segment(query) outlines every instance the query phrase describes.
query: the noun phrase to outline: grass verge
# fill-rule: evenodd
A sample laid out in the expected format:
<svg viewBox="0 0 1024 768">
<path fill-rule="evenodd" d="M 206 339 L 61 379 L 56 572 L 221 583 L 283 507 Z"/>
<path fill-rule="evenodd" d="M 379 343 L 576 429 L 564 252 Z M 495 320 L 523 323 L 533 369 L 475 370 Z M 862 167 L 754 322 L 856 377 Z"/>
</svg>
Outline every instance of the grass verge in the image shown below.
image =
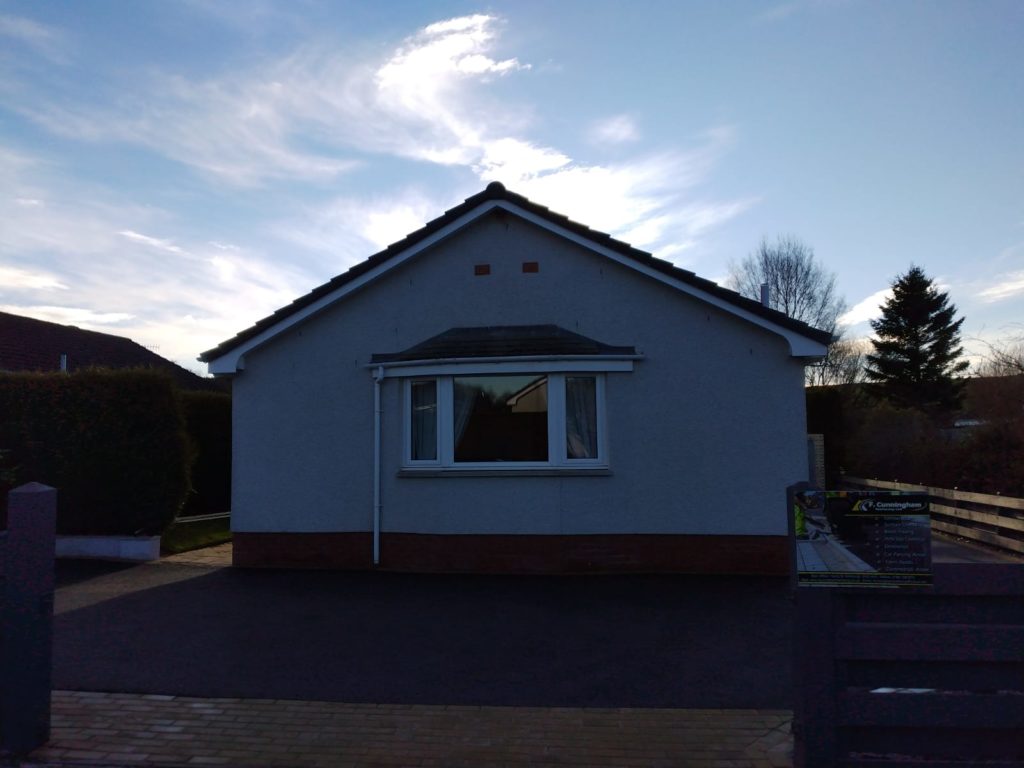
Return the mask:
<svg viewBox="0 0 1024 768">
<path fill-rule="evenodd" d="M 194 522 L 175 522 L 162 534 L 161 543 L 162 554 L 175 554 L 231 541 L 230 518 Z"/>
</svg>

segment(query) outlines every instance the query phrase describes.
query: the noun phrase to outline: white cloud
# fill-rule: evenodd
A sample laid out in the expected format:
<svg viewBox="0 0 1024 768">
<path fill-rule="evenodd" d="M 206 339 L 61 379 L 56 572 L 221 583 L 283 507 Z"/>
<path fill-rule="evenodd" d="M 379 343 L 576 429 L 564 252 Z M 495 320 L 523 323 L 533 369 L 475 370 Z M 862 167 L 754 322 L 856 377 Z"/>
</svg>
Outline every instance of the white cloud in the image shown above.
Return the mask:
<svg viewBox="0 0 1024 768">
<path fill-rule="evenodd" d="M 276 179 L 326 181 L 359 166 L 351 152 L 380 152 L 438 163 L 470 165 L 487 156 L 486 142 L 506 136 L 486 137 L 477 99 L 469 98 L 471 85 L 529 67 L 514 58 L 496 59 L 488 54 L 494 44 L 496 17 L 476 14 L 431 25 L 407 39 L 379 65 L 355 61 L 332 46 L 309 46 L 255 70 L 251 67 L 200 82 L 173 75 L 152 75 L 121 87 L 117 103 L 98 106 L 81 100 L 46 101 L 41 97 L 9 99 L 9 106 L 54 133 L 87 141 L 112 140 L 137 144 L 239 186 L 252 186 Z M 502 107 L 494 103 L 481 111 L 501 117 Z"/>
<path fill-rule="evenodd" d="M 553 149 L 538 147 L 521 140 L 510 138 L 504 138 L 484 143 L 482 157 L 473 167 L 482 180 L 503 180 L 512 185 L 538 175 L 564 168 L 571 162 L 569 157 Z"/>
<path fill-rule="evenodd" d="M 477 14 L 447 20 L 429 25 L 406 40 L 386 64 L 377 71 L 376 79 L 382 91 L 396 98 L 406 106 L 410 107 L 437 100 L 437 94 L 450 85 L 449 78 L 454 74 L 476 75 L 487 74 L 505 74 L 512 71 L 530 68 L 514 58 L 498 61 L 487 55 L 495 36 L 494 29 L 497 19 L 491 15 Z"/>
<path fill-rule="evenodd" d="M 753 199 L 718 202 L 684 202 L 680 199 L 704 179 L 717 159 L 731 144 L 734 132 L 728 126 L 708 131 L 702 145 L 685 153 L 679 152 L 650 155 L 625 162 L 604 166 L 570 163 L 553 171 L 526 178 L 517 183 L 516 190 L 536 201 L 581 222 L 610 233 L 638 247 L 652 250 L 661 257 L 675 256 L 691 247 L 700 235 L 740 214 L 757 202 Z"/>
<path fill-rule="evenodd" d="M 133 314 L 110 312 L 104 313 L 81 307 L 63 306 L 33 305 L 24 306 L 2 305 L 3 311 L 61 324 L 78 326 L 87 329 L 104 331 L 108 330 L 105 326 L 122 323 L 133 318 Z"/>
<path fill-rule="evenodd" d="M 18 289 L 49 290 L 54 289 L 67 290 L 68 286 L 63 283 L 55 276 L 47 273 L 11 267 L 0 266 L 0 285 L 5 289 Z"/>
<path fill-rule="evenodd" d="M 19 42 L 31 48 L 50 59 L 58 61 L 64 59 L 65 36 L 57 30 L 27 18 L 8 15 L 0 15 L 0 37 L 5 37 Z"/>
<path fill-rule="evenodd" d="M 838 318 L 839 326 L 853 326 L 882 316 L 881 305 L 887 301 L 892 295 L 892 289 L 888 287 L 870 295 L 853 306 L 848 311 Z"/>
<path fill-rule="evenodd" d="M 276 232 L 280 237 L 326 256 L 321 262 L 324 272 L 333 275 L 420 228 L 452 202 L 448 200 L 431 198 L 416 190 L 408 189 L 393 194 L 369 198 L 339 197 L 304 211 L 292 219 L 278 223 Z"/>
<path fill-rule="evenodd" d="M 79 264 L 87 257 L 103 257 L 122 248 L 124 242 L 117 233 L 126 221 L 135 222 L 137 226 L 150 225 L 162 215 L 148 207 L 132 203 L 112 202 L 110 194 L 101 188 L 75 185 L 60 177 L 51 164 L 37 157 L 0 148 L 0 186 L 5 192 L 0 198 L 0 262 L 10 266 L 28 261 L 22 268 L 35 270 L 43 263 L 40 259 L 67 258 L 70 263 Z M 60 281 L 74 285 L 68 276 L 61 273 Z"/>
<path fill-rule="evenodd" d="M 333 157 L 303 148 L 303 137 L 294 135 L 297 127 L 286 114 L 288 97 L 281 83 L 258 80 L 246 82 L 233 76 L 225 80 L 192 83 L 178 76 L 158 76 L 135 92 L 126 92 L 116 108 L 83 103 L 22 100 L 8 105 L 55 134 L 85 141 L 118 141 L 141 146 L 237 186 L 255 186 L 274 179 L 329 180 L 358 166 L 351 158 Z"/>
<path fill-rule="evenodd" d="M 144 244 L 157 249 L 177 255 L 184 255 L 185 251 L 168 240 L 156 238 L 129 230 L 122 230 L 117 233 L 127 239 Z"/>
<path fill-rule="evenodd" d="M 124 202 L 102 189 L 75 184 L 29 156 L 0 151 L 0 184 L 15 194 L 0 201 L 0 303 L 5 311 L 125 335 L 194 370 L 204 370 L 194 357 L 287 303 L 322 280 L 323 274 L 312 275 L 298 266 L 243 246 L 190 238 L 186 235 L 160 238 L 141 233 L 148 231 L 173 231 L 173 217 L 155 208 Z M 23 209 L 14 201 L 31 187 L 31 195 L 48 203 Z"/>
<path fill-rule="evenodd" d="M 384 79 L 397 75 L 398 80 L 410 80 L 418 84 L 422 83 L 424 68 L 427 72 L 427 78 L 453 70 L 475 74 L 486 72 L 504 73 L 517 69 L 530 68 L 514 58 L 497 61 L 486 55 L 490 44 L 494 40 L 496 17 L 484 14 L 476 14 L 471 16 L 459 17 L 431 24 L 406 41 L 406 47 L 400 49 L 378 75 Z"/>
<path fill-rule="evenodd" d="M 607 165 L 593 165 L 529 138 L 530 111 L 494 97 L 487 87 L 499 79 L 528 71 L 530 65 L 497 53 L 498 18 L 475 14 L 426 26 L 376 61 L 358 60 L 334 46 L 312 44 L 261 65 L 232 68 L 229 74 L 197 81 L 178 75 L 142 73 L 118 85 L 118 101 L 46 100 L 47 89 L 27 92 L 7 105 L 60 135 L 140 146 L 234 185 L 330 181 L 376 154 L 462 168 L 472 180 L 458 182 L 466 194 L 479 190 L 476 182 L 497 179 L 546 206 L 663 256 L 682 254 L 714 227 L 744 212 L 755 200 L 694 200 L 692 194 L 733 142 L 731 127 L 714 128 L 685 150 L 650 152 Z M 95 318 L 117 318 L 119 331 L 195 368 L 194 356 L 282 306 L 325 279 L 418 228 L 454 202 L 447 191 L 433 196 L 412 188 L 372 198 L 340 197 L 298 209 L 295 202 L 265 229 L 304 248 L 305 266 L 245 244 L 235 231 L 189 234 L 171 214 L 100 188 L 68 185 L 44 162 L 0 148 L 0 263 L 5 269 L 49 275 L 68 288 L 67 312 L 91 312 Z M 52 297 L 15 295 L 0 284 L 0 301 L 19 307 L 53 307 Z M 605 127 L 605 140 L 626 142 L 637 131 L 624 114 Z M 23 290 L 53 290 L 38 281 Z"/>
<path fill-rule="evenodd" d="M 490 80 L 529 70 L 529 64 L 496 53 L 499 18 L 478 14 L 438 21 L 408 37 L 378 61 L 357 61 L 333 47 L 310 45 L 256 69 L 247 68 L 201 82 L 163 75 L 139 84 L 114 107 L 101 108 L 32 101 L 11 105 L 56 132 L 89 140 L 105 138 L 140 144 L 234 184 L 253 186 L 280 179 L 324 181 L 355 168 L 365 156 L 379 154 L 469 169 L 481 182 L 497 180 L 569 216 L 666 254 L 683 252 L 702 233 L 750 208 L 751 200 L 684 202 L 680 196 L 707 176 L 719 155 L 732 146 L 734 130 L 729 125 L 712 129 L 689 151 L 662 151 L 606 165 L 589 164 L 525 136 L 528 110 L 490 99 L 483 88 Z M 333 202 L 313 213 L 313 231 L 298 234 L 290 222 L 281 225 L 293 239 L 321 250 L 326 243 L 346 254 L 368 243 L 378 247 L 407 233 L 399 228 L 431 218 L 438 211 L 409 210 L 402 201 L 377 199 L 363 204 L 374 216 L 353 222 L 346 212 L 349 201 L 332 211 Z M 603 121 L 593 128 L 602 141 L 623 143 L 638 137 L 631 117 L 620 113 Z M 121 228 L 122 235 L 169 250 L 177 246 L 170 242 Z M 326 231 L 342 222 L 355 226 L 354 234 Z M 390 211 L 381 206 L 396 203 L 400 206 Z"/>
<path fill-rule="evenodd" d="M 542 151 L 521 141 L 494 142 L 489 169 L 475 168 L 483 181 L 496 176 L 537 203 L 666 258 L 675 257 L 689 249 L 711 229 L 743 213 L 758 201 L 751 199 L 728 201 L 684 201 L 679 198 L 704 178 L 719 155 L 729 146 L 733 134 L 728 128 L 709 131 L 702 146 L 685 153 L 662 153 L 608 166 L 580 164 L 555 151 Z M 332 200 L 278 226 L 279 235 L 304 247 L 332 255 L 324 267 L 334 273 L 410 233 L 451 205 L 452 199 L 428 196 L 412 189 L 364 200 L 347 197 Z M 506 174 L 497 173 L 498 168 L 506 168 Z"/>
<path fill-rule="evenodd" d="M 598 122 L 592 126 L 588 134 L 591 142 L 597 144 L 620 144 L 634 142 L 640 138 L 639 133 L 634 121 L 629 115 L 620 114 Z"/>
<path fill-rule="evenodd" d="M 978 291 L 976 297 L 986 303 L 994 303 L 1018 296 L 1024 295 L 1024 270 L 1004 273 L 998 277 L 994 283 Z"/>
<path fill-rule="evenodd" d="M 407 234 L 422 227 L 426 219 L 425 212 L 418 206 L 402 204 L 382 208 L 366 210 L 366 216 L 360 229 L 360 234 L 379 249 L 399 240 Z"/>
</svg>

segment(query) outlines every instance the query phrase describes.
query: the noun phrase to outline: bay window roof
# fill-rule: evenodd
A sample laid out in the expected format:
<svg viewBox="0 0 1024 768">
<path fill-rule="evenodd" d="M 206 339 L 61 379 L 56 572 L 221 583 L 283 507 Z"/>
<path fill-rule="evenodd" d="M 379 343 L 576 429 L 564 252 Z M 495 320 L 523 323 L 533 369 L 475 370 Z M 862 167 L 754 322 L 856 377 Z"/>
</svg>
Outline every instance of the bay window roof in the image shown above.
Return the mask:
<svg viewBox="0 0 1024 768">
<path fill-rule="evenodd" d="M 434 360 L 487 358 L 603 356 L 620 357 L 638 355 L 634 347 L 609 345 L 554 325 L 526 325 L 522 326 L 494 326 L 453 328 L 399 352 L 372 355 L 371 364 Z"/>
</svg>

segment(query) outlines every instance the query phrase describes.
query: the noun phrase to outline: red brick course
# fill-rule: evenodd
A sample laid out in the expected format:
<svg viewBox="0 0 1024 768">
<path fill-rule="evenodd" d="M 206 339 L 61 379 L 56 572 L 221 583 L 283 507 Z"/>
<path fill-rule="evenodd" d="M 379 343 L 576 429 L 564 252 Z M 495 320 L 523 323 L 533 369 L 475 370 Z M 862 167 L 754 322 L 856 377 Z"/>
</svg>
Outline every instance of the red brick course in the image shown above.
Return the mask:
<svg viewBox="0 0 1024 768">
<path fill-rule="evenodd" d="M 402 533 L 383 533 L 381 540 L 381 569 L 395 571 L 501 573 L 688 573 L 782 575 L 788 572 L 788 548 L 785 536 L 663 535 L 612 534 L 608 535 L 437 535 Z M 372 538 L 370 533 L 234 533 L 234 565 L 244 567 L 372 569 Z"/>
</svg>

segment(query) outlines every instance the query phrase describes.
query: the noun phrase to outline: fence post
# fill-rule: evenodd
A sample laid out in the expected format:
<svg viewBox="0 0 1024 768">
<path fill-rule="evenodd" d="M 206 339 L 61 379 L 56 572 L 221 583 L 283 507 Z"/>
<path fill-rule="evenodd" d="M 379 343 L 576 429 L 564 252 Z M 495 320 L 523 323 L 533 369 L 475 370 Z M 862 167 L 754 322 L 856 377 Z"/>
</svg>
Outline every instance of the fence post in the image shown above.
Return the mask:
<svg viewBox="0 0 1024 768">
<path fill-rule="evenodd" d="M 2 626 L 3 638 L 0 647 L 0 679 L 3 683 L 0 693 L 0 751 L 16 755 L 26 754 L 46 743 L 50 732 L 50 704 L 52 673 L 52 645 L 55 537 L 57 493 L 56 489 L 37 483 L 28 483 L 9 492 Z"/>
<path fill-rule="evenodd" d="M 836 720 L 836 701 L 838 690 L 835 665 L 835 648 L 837 597 L 834 589 L 825 587 L 797 587 L 796 592 L 794 646 L 794 671 L 796 679 L 794 731 L 794 768 L 812 768 L 835 765 L 838 750 Z"/>
<path fill-rule="evenodd" d="M 837 613 L 840 606 L 833 588 L 798 586 L 798 568 L 794 544 L 796 535 L 794 514 L 795 494 L 808 488 L 806 481 L 788 486 L 786 497 L 789 542 L 791 554 L 790 586 L 794 601 L 793 666 L 795 695 L 793 728 L 794 744 L 794 768 L 814 768 L 833 765 L 838 751 L 835 704 L 837 685 L 834 657 Z"/>
</svg>

